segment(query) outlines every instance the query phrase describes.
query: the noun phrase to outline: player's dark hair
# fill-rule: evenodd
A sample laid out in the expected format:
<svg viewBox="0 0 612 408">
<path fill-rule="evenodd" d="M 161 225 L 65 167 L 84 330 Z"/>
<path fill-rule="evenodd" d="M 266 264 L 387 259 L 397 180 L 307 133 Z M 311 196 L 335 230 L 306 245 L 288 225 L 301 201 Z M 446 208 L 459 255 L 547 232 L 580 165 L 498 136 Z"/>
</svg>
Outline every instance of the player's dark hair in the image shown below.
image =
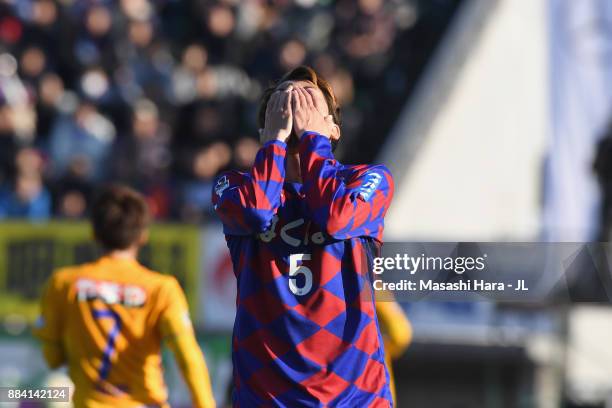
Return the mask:
<svg viewBox="0 0 612 408">
<path fill-rule="evenodd" d="M 126 249 L 139 241 L 149 222 L 149 213 L 147 203 L 142 195 L 129 187 L 118 185 L 110 185 L 101 190 L 94 199 L 91 218 L 95 238 L 105 250 L 117 250 Z"/>
<path fill-rule="evenodd" d="M 341 115 L 340 106 L 337 101 L 331 86 L 327 81 L 312 68 L 308 66 L 300 66 L 288 72 L 279 80 L 272 84 L 264 90 L 259 108 L 258 117 L 258 124 L 259 128 L 264 128 L 266 111 L 268 102 L 272 94 L 276 89 L 279 84 L 288 81 L 308 81 L 312 83 L 320 89 L 326 101 L 329 111 L 332 116 L 335 123 L 341 127 Z M 332 150 L 335 150 L 338 141 L 332 140 Z"/>
</svg>

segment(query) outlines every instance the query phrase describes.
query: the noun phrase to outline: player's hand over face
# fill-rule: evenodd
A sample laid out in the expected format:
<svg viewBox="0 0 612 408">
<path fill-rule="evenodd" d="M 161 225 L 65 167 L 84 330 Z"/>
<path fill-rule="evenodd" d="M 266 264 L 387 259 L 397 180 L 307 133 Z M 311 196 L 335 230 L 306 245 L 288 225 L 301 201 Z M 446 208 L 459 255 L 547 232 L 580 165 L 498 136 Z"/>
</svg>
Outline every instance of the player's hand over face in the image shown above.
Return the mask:
<svg viewBox="0 0 612 408">
<path fill-rule="evenodd" d="M 262 143 L 272 140 L 277 140 L 286 142 L 291 133 L 293 124 L 292 105 L 292 100 L 293 96 L 291 86 L 283 90 L 278 90 L 273 93 L 267 105 L 265 121 L 265 126 L 261 133 Z"/>
<path fill-rule="evenodd" d="M 324 136 L 329 138 L 332 132 L 333 120 L 332 115 L 325 115 L 318 110 L 311 92 L 303 88 L 295 88 L 293 91 L 292 107 L 293 105 L 293 125 L 296 135 L 300 138 L 305 131 L 316 132 Z"/>
</svg>

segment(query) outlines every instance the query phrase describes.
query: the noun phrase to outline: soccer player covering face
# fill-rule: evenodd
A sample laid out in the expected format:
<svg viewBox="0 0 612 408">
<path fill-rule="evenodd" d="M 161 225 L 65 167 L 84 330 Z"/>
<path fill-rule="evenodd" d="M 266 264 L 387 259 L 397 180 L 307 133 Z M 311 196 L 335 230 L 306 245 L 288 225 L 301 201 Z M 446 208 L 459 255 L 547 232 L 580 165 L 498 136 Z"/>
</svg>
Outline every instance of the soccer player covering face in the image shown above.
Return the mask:
<svg viewBox="0 0 612 408">
<path fill-rule="evenodd" d="M 300 67 L 285 75 L 278 84 L 264 92 L 259 119 L 263 146 L 257 154 L 254 166 L 249 173 L 231 171 L 219 176 L 212 192 L 214 206 L 224 225 L 224 231 L 232 258 L 238 287 L 237 312 L 232 339 L 234 374 L 233 404 L 237 407 L 390 407 L 392 403 L 381 335 L 375 311 L 370 272 L 373 259 L 380 250 L 384 216 L 392 198 L 393 186 L 391 175 L 384 166 L 344 165 L 334 159 L 333 150 L 340 137 L 340 120 L 339 109 L 329 84 L 308 67 Z"/>
<path fill-rule="evenodd" d="M 99 408 L 112 407 L 167 407 L 167 392 L 163 378 L 160 350 L 161 343 L 165 340 L 173 352 L 191 393 L 194 408 L 210 408 L 215 407 L 207 369 L 190 321 L 185 296 L 177 280 L 173 277 L 148 270 L 137 262 L 138 249 L 147 241 L 147 207 L 141 195 L 125 187 L 113 186 L 102 192 L 93 205 L 92 218 L 95 237 L 107 253 L 97 261 L 80 266 L 62 269 L 52 275 L 43 294 L 41 316 L 34 333 L 42 342 L 44 358 L 52 369 L 67 363 L 70 377 L 75 385 L 73 401 L 75 407 Z"/>
</svg>

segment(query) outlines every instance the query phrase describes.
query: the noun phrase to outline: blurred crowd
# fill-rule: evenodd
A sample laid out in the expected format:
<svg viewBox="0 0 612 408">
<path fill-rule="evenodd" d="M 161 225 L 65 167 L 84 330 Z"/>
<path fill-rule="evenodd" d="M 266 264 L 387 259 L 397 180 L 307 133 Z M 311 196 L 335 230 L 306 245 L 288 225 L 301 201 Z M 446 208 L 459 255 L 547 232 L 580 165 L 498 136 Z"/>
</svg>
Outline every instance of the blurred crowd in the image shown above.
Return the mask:
<svg viewBox="0 0 612 408">
<path fill-rule="evenodd" d="M 285 72 L 301 64 L 311 64 L 330 81 L 343 108 L 343 140 L 338 150 L 340 160 L 365 161 L 372 160 L 460 0 L 126 0 L 0 0 L 0 218 L 43 220 L 53 217 L 76 219 L 86 216 L 92 192 L 99 183 L 121 180 L 145 193 L 156 219 L 176 219 L 187 222 L 198 222 L 209 215 L 211 180 L 220 171 L 228 167 L 248 169 L 258 148 L 256 121 L 258 99 L 263 89 Z"/>
</svg>

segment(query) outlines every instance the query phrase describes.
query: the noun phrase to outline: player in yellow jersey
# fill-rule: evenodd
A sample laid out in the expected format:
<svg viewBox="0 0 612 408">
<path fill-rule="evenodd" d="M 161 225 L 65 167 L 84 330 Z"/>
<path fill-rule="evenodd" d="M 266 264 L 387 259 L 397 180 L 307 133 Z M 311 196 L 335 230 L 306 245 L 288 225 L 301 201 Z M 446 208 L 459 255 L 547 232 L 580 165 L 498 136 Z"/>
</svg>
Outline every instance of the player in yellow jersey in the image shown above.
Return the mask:
<svg viewBox="0 0 612 408">
<path fill-rule="evenodd" d="M 386 300 L 376 302 L 376 311 L 384 341 L 386 365 L 390 376 L 390 388 L 395 406 L 397 406 L 396 389 L 392 365 L 392 361 L 402 355 L 410 343 L 412 338 L 412 327 L 404 312 L 398 304 L 393 300 L 390 293 L 385 293 L 384 297 Z"/>
<path fill-rule="evenodd" d="M 137 262 L 138 249 L 147 241 L 148 209 L 141 195 L 126 187 L 110 186 L 97 197 L 92 210 L 92 221 L 95 238 L 105 251 L 104 256 L 92 263 L 60 270 L 52 275 L 44 291 L 41 304 L 41 316 L 33 332 L 41 340 L 44 357 L 51 369 L 67 364 L 70 376 L 75 385 L 73 400 L 75 407 L 99 408 L 106 407 L 167 407 L 167 391 L 163 378 L 160 350 L 162 341 L 166 341 L 173 352 L 191 393 L 194 407 L 207 408 L 215 406 L 206 365 L 201 351 L 196 341 L 183 291 L 175 278 L 148 270 Z"/>
</svg>

